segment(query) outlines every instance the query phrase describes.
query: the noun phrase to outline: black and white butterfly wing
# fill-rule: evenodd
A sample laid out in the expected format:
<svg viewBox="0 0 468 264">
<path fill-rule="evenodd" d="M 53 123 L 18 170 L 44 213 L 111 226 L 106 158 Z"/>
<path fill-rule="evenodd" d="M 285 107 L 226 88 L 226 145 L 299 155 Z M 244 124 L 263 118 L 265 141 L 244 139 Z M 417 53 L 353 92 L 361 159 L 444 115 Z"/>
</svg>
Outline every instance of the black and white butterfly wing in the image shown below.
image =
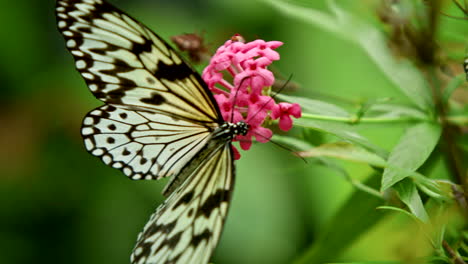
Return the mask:
<svg viewBox="0 0 468 264">
<path fill-rule="evenodd" d="M 180 174 L 188 179 L 177 188 L 157 210 L 146 225 L 139 237 L 131 258 L 132 264 L 155 263 L 190 263 L 195 264 L 208 263 L 219 239 L 227 212 L 234 182 L 234 169 L 232 153 L 230 143 L 219 141 L 211 141 L 201 153 L 184 168 Z"/>
<path fill-rule="evenodd" d="M 82 131 L 86 149 L 94 155 L 99 157 L 108 165 L 121 170 L 129 177 L 134 180 L 143 179 L 157 179 L 165 176 L 176 175 L 190 159 L 203 148 L 211 137 L 210 129 L 202 125 L 155 112 L 136 110 L 131 110 L 111 105 L 105 105 L 88 113 L 83 122 Z"/>
<path fill-rule="evenodd" d="M 77 68 L 87 83 L 92 93 L 99 99 L 107 103 L 131 106 L 145 107 L 168 114 L 182 116 L 191 120 L 209 123 L 222 120 L 213 98 L 200 76 L 186 63 L 176 53 L 167 43 L 142 24 L 103 0 L 58 0 L 57 5 L 57 21 L 59 29 L 65 38 L 67 47 L 75 58 Z"/>
<path fill-rule="evenodd" d="M 199 75 L 189 65 L 185 63 L 169 45 L 143 25 L 115 7 L 101 0 L 58 0 L 56 11 L 58 27 L 65 39 L 67 47 L 74 57 L 76 67 L 83 77 L 92 93 L 100 100 L 112 106 L 101 107 L 89 113 L 84 121 L 82 132 L 88 152 L 100 157 L 107 164 L 120 169 L 132 179 L 154 179 L 177 174 L 180 170 L 201 148 L 212 131 L 224 122 L 211 93 Z M 162 129 L 160 120 L 165 121 Z M 165 134 L 170 133 L 170 137 Z"/>
</svg>

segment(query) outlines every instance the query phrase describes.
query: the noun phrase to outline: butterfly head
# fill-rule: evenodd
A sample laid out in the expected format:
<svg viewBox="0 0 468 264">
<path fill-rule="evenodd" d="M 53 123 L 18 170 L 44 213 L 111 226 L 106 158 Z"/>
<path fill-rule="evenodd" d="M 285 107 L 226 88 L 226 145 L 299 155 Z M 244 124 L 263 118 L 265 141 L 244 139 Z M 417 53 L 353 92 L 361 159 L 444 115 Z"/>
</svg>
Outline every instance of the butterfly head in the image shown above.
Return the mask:
<svg viewBox="0 0 468 264">
<path fill-rule="evenodd" d="M 243 136 L 247 135 L 248 132 L 250 128 L 249 124 L 243 121 L 240 121 L 236 123 L 231 123 L 227 122 L 222 125 L 218 133 L 215 133 L 215 136 L 225 135 L 226 136 L 232 140 L 235 136 L 239 135 Z"/>
<path fill-rule="evenodd" d="M 250 127 L 247 123 L 243 121 L 240 121 L 234 124 L 231 124 L 231 130 L 234 135 L 240 135 L 245 136 L 247 133 Z"/>
</svg>

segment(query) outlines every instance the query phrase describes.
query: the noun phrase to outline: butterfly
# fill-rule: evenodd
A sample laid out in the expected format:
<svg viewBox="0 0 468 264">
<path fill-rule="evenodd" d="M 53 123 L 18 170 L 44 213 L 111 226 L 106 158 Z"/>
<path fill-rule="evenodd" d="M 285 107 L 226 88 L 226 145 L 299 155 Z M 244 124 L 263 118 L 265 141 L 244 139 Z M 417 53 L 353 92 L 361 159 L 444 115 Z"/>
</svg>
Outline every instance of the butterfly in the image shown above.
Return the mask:
<svg viewBox="0 0 468 264">
<path fill-rule="evenodd" d="M 207 263 L 216 247 L 226 218 L 234 183 L 235 170 L 231 141 L 238 135 L 246 135 L 250 126 L 243 121 L 235 123 L 226 122 L 222 117 L 220 110 L 212 94 L 198 73 L 190 66 L 162 39 L 142 24 L 103 0 L 58 0 L 56 7 L 57 26 L 65 39 L 66 46 L 74 58 L 76 67 L 94 96 L 106 104 L 88 113 L 83 121 L 81 131 L 87 151 L 101 159 L 106 164 L 120 170 L 132 180 L 172 177 L 162 193 L 168 198 L 157 209 L 139 235 L 131 257 L 131 263 Z"/>
</svg>

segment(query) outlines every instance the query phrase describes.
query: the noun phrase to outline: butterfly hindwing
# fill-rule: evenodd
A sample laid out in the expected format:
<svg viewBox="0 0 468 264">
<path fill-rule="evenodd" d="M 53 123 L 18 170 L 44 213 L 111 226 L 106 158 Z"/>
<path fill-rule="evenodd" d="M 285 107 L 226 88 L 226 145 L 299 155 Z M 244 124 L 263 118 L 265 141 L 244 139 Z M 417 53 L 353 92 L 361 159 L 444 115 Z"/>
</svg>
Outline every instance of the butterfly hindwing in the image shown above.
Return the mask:
<svg viewBox="0 0 468 264">
<path fill-rule="evenodd" d="M 199 156 L 187 165 L 181 173 L 188 179 L 173 192 L 150 219 L 139 237 L 131 258 L 133 264 L 154 263 L 191 263 L 196 264 L 207 263 L 219 239 L 227 212 L 234 182 L 234 170 L 231 146 L 225 142 L 215 142 L 211 141 L 206 148 L 201 151 Z"/>
<path fill-rule="evenodd" d="M 177 174 L 185 165 L 206 143 L 210 138 L 211 129 L 201 125 L 158 113 L 141 110 L 127 109 L 123 106 L 105 105 L 90 112 L 83 120 L 82 133 L 87 150 L 92 154 L 101 158 L 104 163 L 121 170 L 129 177 L 135 180 L 142 179 L 156 179 Z"/>
<path fill-rule="evenodd" d="M 67 47 L 74 57 L 77 70 L 81 73 L 91 91 L 98 99 L 107 103 L 148 108 L 167 114 L 180 116 L 195 122 L 222 123 L 222 119 L 212 95 L 201 78 L 167 43 L 146 27 L 123 12 L 102 0 L 58 0 L 57 5 L 57 19 L 58 27 L 65 39 Z"/>
</svg>

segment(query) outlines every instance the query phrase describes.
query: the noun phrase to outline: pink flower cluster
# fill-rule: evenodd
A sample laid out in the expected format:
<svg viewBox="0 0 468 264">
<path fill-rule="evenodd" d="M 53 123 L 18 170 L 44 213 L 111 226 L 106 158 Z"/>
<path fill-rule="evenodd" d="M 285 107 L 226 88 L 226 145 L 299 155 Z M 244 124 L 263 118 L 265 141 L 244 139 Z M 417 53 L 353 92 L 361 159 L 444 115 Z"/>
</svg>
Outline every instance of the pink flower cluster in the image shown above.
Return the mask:
<svg viewBox="0 0 468 264">
<path fill-rule="evenodd" d="M 258 141 L 264 143 L 269 141 L 272 136 L 272 131 L 262 126 L 269 119 L 275 120 L 279 118 L 279 129 L 286 131 L 292 128 L 292 121 L 291 116 L 297 118 L 301 117 L 301 109 L 298 104 L 282 103 L 276 104 L 273 98 L 269 96 L 271 86 L 275 80 L 272 72 L 267 69 L 268 65 L 280 58 L 279 54 L 274 50 L 283 44 L 283 42 L 258 40 L 246 43 L 240 35 L 236 35 L 217 50 L 216 54 L 212 57 L 209 65 L 204 69 L 202 77 L 212 91 L 221 111 L 224 120 L 234 123 L 244 121 L 251 127 L 246 136 L 237 136 L 234 141 L 239 141 L 242 149 L 247 150 L 252 146 L 252 136 Z M 236 160 L 241 157 L 234 147 Z"/>
</svg>

